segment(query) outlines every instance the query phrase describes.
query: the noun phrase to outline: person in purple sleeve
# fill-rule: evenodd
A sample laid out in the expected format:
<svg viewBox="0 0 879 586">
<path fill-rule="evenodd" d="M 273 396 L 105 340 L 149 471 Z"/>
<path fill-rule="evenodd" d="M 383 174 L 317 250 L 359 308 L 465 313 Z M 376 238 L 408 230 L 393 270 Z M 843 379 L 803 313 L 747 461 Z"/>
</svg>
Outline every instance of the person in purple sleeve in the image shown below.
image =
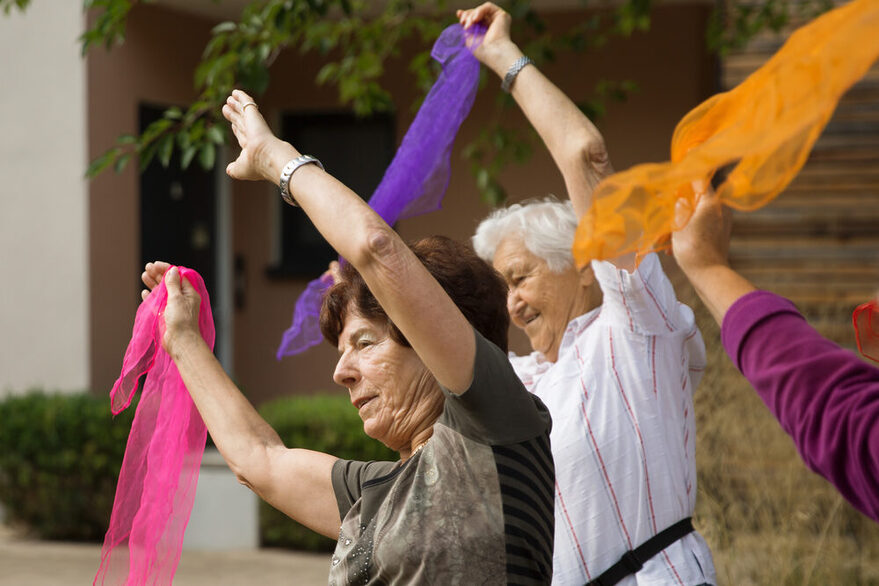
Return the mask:
<svg viewBox="0 0 879 586">
<path fill-rule="evenodd" d="M 710 189 L 700 197 L 686 228 L 672 234 L 673 253 L 678 263 L 721 328 L 722 343 L 728 354 L 793 440 L 801 456 L 809 468 L 829 480 L 854 507 L 872 519 L 879 522 L 879 369 L 823 337 L 809 325 L 791 301 L 767 291 L 759 290 L 728 265 L 730 224 L 719 199 Z"/>
</svg>

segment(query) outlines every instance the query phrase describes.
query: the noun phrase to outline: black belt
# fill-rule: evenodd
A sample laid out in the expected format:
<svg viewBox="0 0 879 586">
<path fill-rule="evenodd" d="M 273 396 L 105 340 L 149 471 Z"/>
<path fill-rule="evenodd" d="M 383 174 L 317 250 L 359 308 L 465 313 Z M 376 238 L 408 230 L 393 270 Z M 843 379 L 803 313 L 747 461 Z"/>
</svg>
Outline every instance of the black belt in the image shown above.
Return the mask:
<svg viewBox="0 0 879 586">
<path fill-rule="evenodd" d="M 692 518 L 688 517 L 670 526 L 657 534 L 633 550 L 627 552 L 612 566 L 595 579 L 589 582 L 586 586 L 610 586 L 617 583 L 628 575 L 634 574 L 641 570 L 644 563 L 673 543 L 693 531 Z"/>
</svg>

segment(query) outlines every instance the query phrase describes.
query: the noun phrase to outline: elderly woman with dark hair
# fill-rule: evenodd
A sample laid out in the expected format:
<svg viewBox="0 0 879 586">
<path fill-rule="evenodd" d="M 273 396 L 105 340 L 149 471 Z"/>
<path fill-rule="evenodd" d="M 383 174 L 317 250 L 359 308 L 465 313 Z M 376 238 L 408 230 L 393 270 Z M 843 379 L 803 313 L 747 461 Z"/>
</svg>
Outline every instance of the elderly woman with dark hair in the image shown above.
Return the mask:
<svg viewBox="0 0 879 586">
<path fill-rule="evenodd" d="M 236 388 L 198 334 L 197 318 L 200 299 L 191 284 L 165 263 L 149 263 L 142 278 L 150 289 L 164 278 L 168 291 L 163 344 L 172 357 L 221 454 L 242 483 L 287 515 L 320 533 L 339 538 L 330 569 L 330 583 L 543 584 L 550 582 L 552 562 L 554 472 L 548 437 L 551 424 L 547 409 L 520 384 L 505 355 L 507 322 L 504 283 L 498 274 L 467 247 L 441 237 L 422 240 L 409 247 L 353 192 L 272 134 L 250 96 L 236 90 L 223 108 L 243 151 L 226 170 L 232 178 L 269 181 L 282 186 L 282 194 L 298 203 L 329 242 L 348 260 L 322 307 L 321 330 L 340 352 L 333 380 L 347 388 L 367 434 L 400 453 L 399 462 L 342 461 L 330 455 L 299 448 L 288 449 Z"/>
<path fill-rule="evenodd" d="M 509 287 L 508 308 L 513 324 L 526 332 L 534 352 L 510 360 L 525 386 L 545 403 L 553 416 L 552 449 L 556 466 L 554 584 L 667 584 L 690 585 L 716 582 L 710 551 L 690 523 L 696 496 L 694 393 L 705 364 L 704 346 L 690 309 L 679 302 L 655 255 L 648 255 L 635 270 L 630 259 L 594 263 L 578 271 L 570 251 L 579 217 L 590 207 L 593 189 L 612 169 L 602 135 L 574 104 L 535 67 L 530 64 L 510 38 L 510 16 L 491 2 L 458 15 L 465 27 L 481 22 L 488 27 L 483 43 L 473 54 L 500 76 L 548 148 L 563 177 L 571 202 L 534 201 L 498 210 L 480 225 L 473 240 L 477 253 L 502 273 Z"/>
</svg>

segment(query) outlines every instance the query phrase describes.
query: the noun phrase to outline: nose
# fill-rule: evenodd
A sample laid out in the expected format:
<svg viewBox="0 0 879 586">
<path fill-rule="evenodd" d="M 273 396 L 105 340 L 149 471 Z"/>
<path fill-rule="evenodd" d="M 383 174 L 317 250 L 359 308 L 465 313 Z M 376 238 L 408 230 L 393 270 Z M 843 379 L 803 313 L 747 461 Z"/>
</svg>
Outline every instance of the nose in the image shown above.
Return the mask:
<svg viewBox="0 0 879 586">
<path fill-rule="evenodd" d="M 356 382 L 360 380 L 360 374 L 355 362 L 349 353 L 345 352 L 338 360 L 333 376 L 334 382 L 339 385 L 350 389 Z"/>
</svg>

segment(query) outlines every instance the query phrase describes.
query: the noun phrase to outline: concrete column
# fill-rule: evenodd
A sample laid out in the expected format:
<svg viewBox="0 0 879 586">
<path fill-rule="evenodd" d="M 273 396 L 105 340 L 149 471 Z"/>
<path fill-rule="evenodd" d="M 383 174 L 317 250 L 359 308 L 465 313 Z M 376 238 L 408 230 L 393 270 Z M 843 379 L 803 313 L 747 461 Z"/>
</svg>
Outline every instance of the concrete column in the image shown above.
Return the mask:
<svg viewBox="0 0 879 586">
<path fill-rule="evenodd" d="M 0 79 L 4 88 L 0 95 L 0 225 L 0 274 L 5 282 L 0 290 L 0 396 L 34 387 L 66 391 L 82 390 L 88 383 L 88 268 L 87 259 L 88 209 L 87 186 L 83 176 L 87 163 L 85 88 L 86 71 L 77 39 L 85 26 L 80 2 L 33 2 L 23 14 L 14 9 L 9 15 L 0 15 Z"/>
</svg>

